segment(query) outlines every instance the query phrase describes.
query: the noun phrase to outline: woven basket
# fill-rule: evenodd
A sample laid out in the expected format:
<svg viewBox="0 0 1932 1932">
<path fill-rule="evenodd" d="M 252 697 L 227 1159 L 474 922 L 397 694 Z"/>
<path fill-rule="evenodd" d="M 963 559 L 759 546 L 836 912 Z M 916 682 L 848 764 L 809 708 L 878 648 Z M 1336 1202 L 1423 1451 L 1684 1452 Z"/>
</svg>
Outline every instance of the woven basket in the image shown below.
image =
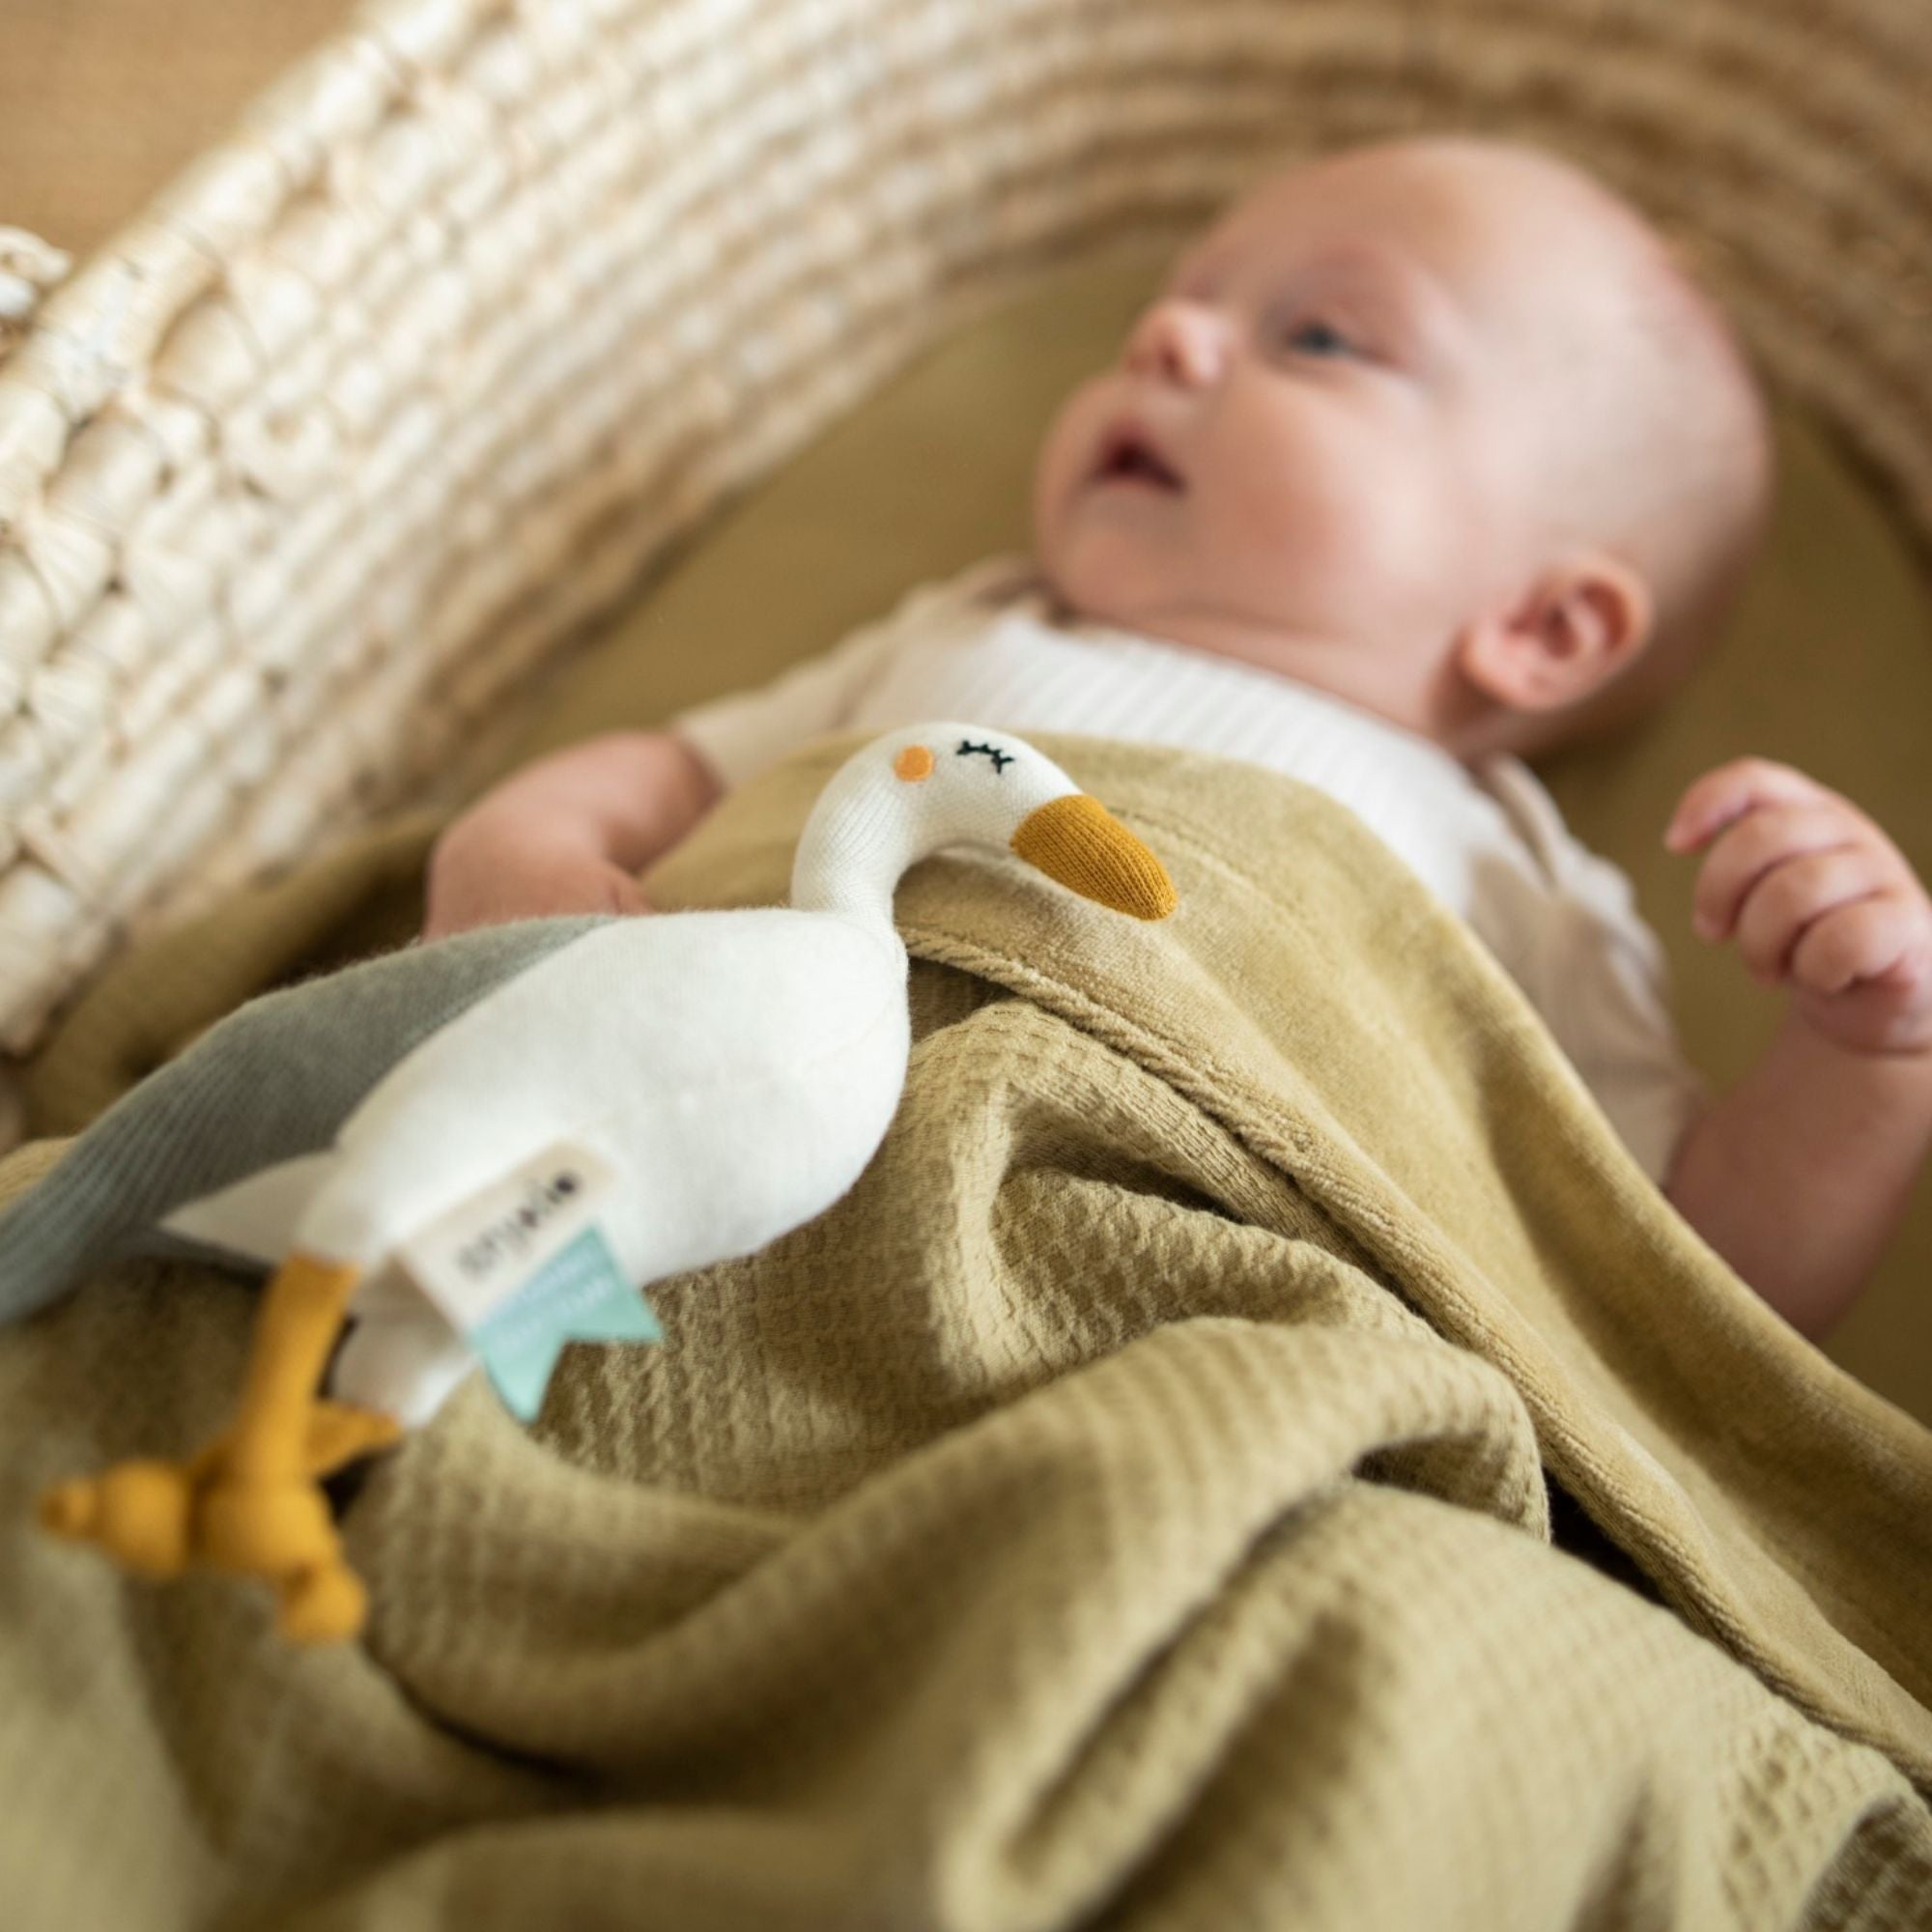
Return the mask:
<svg viewBox="0 0 1932 1932">
<path fill-rule="evenodd" d="M 65 282 L 24 236 L 0 248 L 0 329 L 11 294 L 11 353 L 0 348 L 0 1045 L 24 1051 L 81 975 L 130 933 L 285 862 L 385 805 L 461 781 L 498 742 L 507 690 L 636 587 L 700 521 L 967 316 L 1013 293 L 1042 265 L 1123 236 L 1179 236 L 1281 158 L 1380 133 L 1457 126 L 1520 134 L 1572 153 L 1651 212 L 1694 255 L 1775 383 L 1840 434 L 1932 558 L 1932 14 L 1882 0 L 393 0 L 372 7 L 256 101 L 238 130 Z"/>
</svg>

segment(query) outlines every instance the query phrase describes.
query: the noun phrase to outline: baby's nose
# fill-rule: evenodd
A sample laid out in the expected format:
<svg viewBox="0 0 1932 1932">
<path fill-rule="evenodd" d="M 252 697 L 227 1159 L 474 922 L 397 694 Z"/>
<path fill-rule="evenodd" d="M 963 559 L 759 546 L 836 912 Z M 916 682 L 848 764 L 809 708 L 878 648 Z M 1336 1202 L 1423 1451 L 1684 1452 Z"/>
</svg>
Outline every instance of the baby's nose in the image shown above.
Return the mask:
<svg viewBox="0 0 1932 1932">
<path fill-rule="evenodd" d="M 1212 310 L 1198 302 L 1173 298 L 1157 301 L 1142 318 L 1130 337 L 1126 356 L 1128 368 L 1139 374 L 1157 374 L 1191 385 L 1210 382 L 1218 375 L 1225 351 L 1225 324 Z"/>
</svg>

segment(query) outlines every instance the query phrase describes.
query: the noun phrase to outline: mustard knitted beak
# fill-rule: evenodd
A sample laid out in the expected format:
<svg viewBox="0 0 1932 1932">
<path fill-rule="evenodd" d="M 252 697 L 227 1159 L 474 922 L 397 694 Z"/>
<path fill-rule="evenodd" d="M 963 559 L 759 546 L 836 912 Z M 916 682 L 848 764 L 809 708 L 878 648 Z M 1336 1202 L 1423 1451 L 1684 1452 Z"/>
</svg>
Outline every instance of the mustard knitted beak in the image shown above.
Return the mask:
<svg viewBox="0 0 1932 1932">
<path fill-rule="evenodd" d="M 1069 889 L 1117 910 L 1144 920 L 1160 920 L 1174 912 L 1179 899 L 1169 877 L 1153 853 L 1091 796 L 1074 792 L 1049 802 L 1029 814 L 1009 840 L 1015 853 Z"/>
</svg>

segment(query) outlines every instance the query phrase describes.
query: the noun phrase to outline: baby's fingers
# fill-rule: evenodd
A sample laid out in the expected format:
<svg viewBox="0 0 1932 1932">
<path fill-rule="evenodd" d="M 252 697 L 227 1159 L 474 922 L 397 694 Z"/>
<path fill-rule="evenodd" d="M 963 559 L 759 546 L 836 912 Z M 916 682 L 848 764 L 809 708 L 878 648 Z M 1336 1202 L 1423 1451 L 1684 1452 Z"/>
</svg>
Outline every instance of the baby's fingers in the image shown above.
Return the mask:
<svg viewBox="0 0 1932 1932">
<path fill-rule="evenodd" d="M 1770 806 L 1753 811 L 1723 834 L 1705 861 L 1693 893 L 1692 927 L 1705 938 L 1719 939 L 1731 931 L 1746 901 L 1772 868 L 1805 856 L 1850 848 L 1858 838 L 1857 823 L 1832 804 Z"/>
<path fill-rule="evenodd" d="M 1774 984 L 1795 966 L 1795 951 L 1806 929 L 1834 911 L 1871 900 L 1889 882 L 1868 848 L 1854 846 L 1799 856 L 1774 866 L 1754 882 L 1738 918 L 1735 936 L 1740 955 L 1756 979 Z"/>
<path fill-rule="evenodd" d="M 1833 795 L 1802 772 L 1777 762 L 1754 756 L 1731 760 L 1702 775 L 1682 795 L 1663 837 L 1667 849 L 1679 853 L 1696 849 L 1736 819 L 1749 813 L 1780 806 L 1808 804 Z"/>
<path fill-rule="evenodd" d="M 1901 895 L 1885 894 L 1833 908 L 1805 928 L 1791 956 L 1790 966 L 1792 980 L 1803 989 L 1823 994 L 1837 994 L 1860 982 L 1878 979 L 1909 953 L 1918 931 L 1913 907 Z"/>
</svg>

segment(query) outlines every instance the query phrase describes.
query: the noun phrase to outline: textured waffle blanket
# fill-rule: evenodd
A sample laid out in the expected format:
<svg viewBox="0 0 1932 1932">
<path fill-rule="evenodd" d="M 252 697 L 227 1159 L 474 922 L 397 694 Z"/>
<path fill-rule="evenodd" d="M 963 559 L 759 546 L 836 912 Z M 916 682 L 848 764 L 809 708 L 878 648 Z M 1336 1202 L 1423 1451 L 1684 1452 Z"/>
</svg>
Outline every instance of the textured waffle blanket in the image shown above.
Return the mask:
<svg viewBox="0 0 1932 1932">
<path fill-rule="evenodd" d="M 1165 750 L 1040 739 L 1168 864 L 1181 910 L 1151 927 L 1078 905 L 1015 864 L 942 856 L 902 884 L 917 1043 L 895 1126 L 849 1197 L 760 1256 L 659 1286 L 664 1345 L 570 1350 L 536 1428 L 521 1430 L 477 1378 L 373 1472 L 346 1510 L 349 1550 L 376 1604 L 361 1643 L 298 1653 L 271 1635 L 267 1598 L 221 1577 L 149 1587 L 28 1526 L 39 1486 L 128 1454 L 184 1452 L 226 1421 L 246 1342 L 250 1289 L 185 1263 L 120 1265 L 0 1338 L 6 1511 L 0 1544 L 0 1891 L 9 1927 L 923 1927 L 1747 1928 L 1932 1923 L 1932 1436 L 1836 1370 L 1758 1303 L 1656 1194 L 1492 959 L 1350 814 L 1315 791 L 1254 768 Z M 134 961 L 80 1017 L 70 1070 L 287 968 L 290 931 L 341 938 L 358 902 L 420 860 L 421 833 L 390 829 Z M 648 881 L 660 905 L 753 903 L 782 895 L 793 838 L 845 740 L 805 753 L 730 799 Z M 0 1169 L 14 1193 L 58 1153 L 41 1142 Z"/>
</svg>

